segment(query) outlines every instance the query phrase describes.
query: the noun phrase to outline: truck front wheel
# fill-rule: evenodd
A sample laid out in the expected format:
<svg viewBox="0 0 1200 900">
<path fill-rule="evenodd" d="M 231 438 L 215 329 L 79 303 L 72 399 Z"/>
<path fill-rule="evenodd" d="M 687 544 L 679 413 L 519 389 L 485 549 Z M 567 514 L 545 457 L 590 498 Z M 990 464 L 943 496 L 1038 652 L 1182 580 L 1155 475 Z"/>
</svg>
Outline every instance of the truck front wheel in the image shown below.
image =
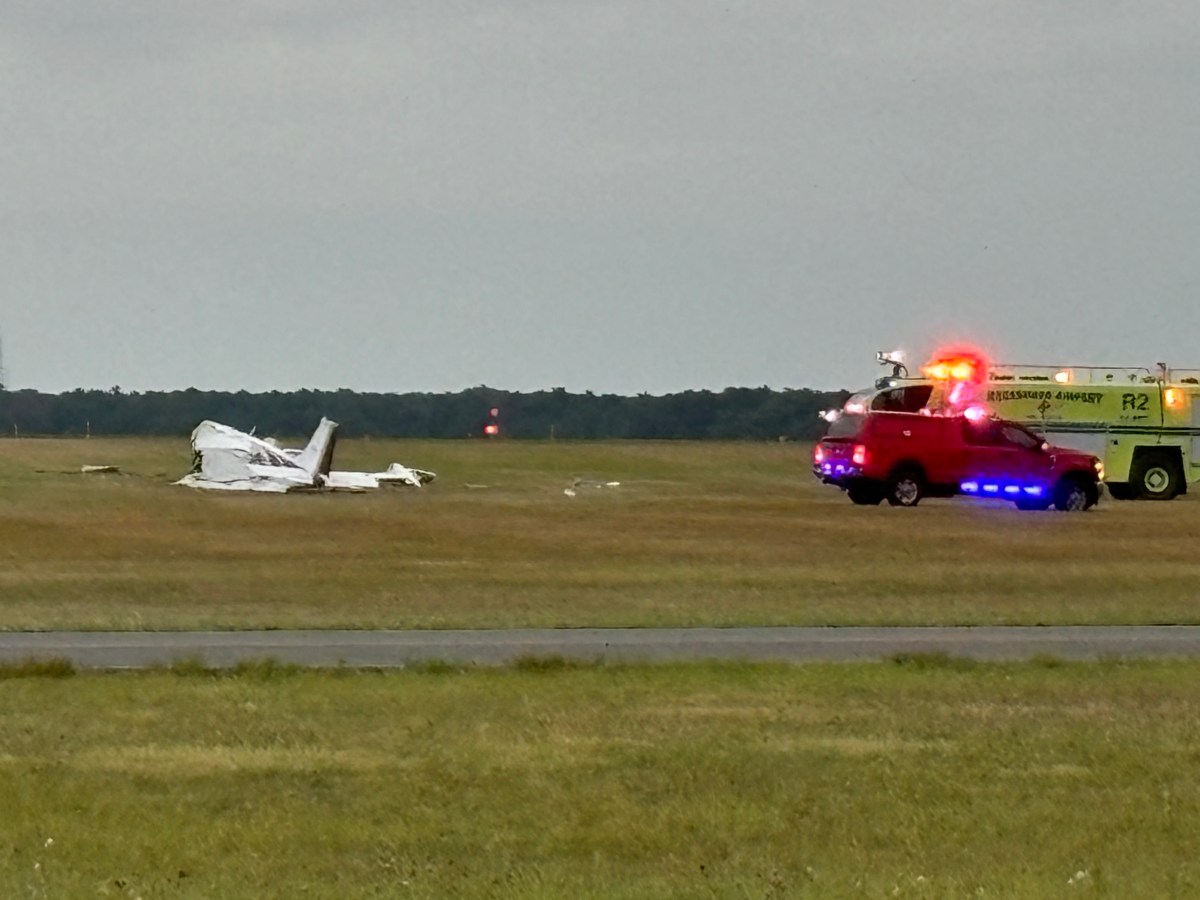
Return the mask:
<svg viewBox="0 0 1200 900">
<path fill-rule="evenodd" d="M 1098 489 L 1096 484 L 1076 475 L 1066 475 L 1057 485 L 1054 492 L 1054 506 L 1061 511 L 1082 511 L 1086 510 L 1095 504 L 1098 498 Z"/>
<path fill-rule="evenodd" d="M 1043 511 L 1048 509 L 1052 502 L 1051 498 L 1044 496 L 1033 497 L 1023 497 L 1015 501 L 1016 508 L 1025 511 Z"/>
</svg>

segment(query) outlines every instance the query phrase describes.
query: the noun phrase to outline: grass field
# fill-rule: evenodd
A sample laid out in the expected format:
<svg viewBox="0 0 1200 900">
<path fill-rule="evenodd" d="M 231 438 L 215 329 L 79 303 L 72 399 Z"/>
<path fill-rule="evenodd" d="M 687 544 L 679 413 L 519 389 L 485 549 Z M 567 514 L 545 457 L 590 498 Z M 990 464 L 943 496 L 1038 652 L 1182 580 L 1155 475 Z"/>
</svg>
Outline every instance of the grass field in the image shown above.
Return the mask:
<svg viewBox="0 0 1200 900">
<path fill-rule="evenodd" d="M 239 675 L 190 672 L 7 678 L 0 683 L 0 885 L 8 897 L 547 897 L 869 897 L 1192 897 L 1200 895 L 1200 754 L 1200 663 L 963 665 L 923 664 L 541 668 L 456 672 L 338 673 L 251 668 Z"/>
<path fill-rule="evenodd" d="M 191 465 L 186 439 L 4 439 L 0 441 L 0 629 L 125 629 L 307 627 L 463 627 L 789 624 L 1200 623 L 1195 585 L 1200 574 L 1200 506 L 1190 497 L 1164 504 L 1106 502 L 1089 514 L 1030 513 L 966 500 L 927 501 L 916 510 L 853 507 L 842 494 L 811 479 L 808 447 L 797 444 L 629 442 L 344 441 L 338 447 L 338 467 L 380 469 L 393 460 L 439 472 L 439 481 L 425 489 L 361 495 L 213 495 L 170 485 Z M 580 488 L 573 499 L 563 493 L 575 477 L 621 481 L 619 488 Z M 81 464 L 119 464 L 122 476 L 83 476 Z"/>
<path fill-rule="evenodd" d="M 1200 822 L 1200 662 L 987 665 L 924 657 L 902 663 L 832 666 L 709 665 L 569 667 L 538 660 L 511 669 L 455 671 L 444 667 L 385 673 L 293 671 L 266 663 L 217 674 L 182 664 L 169 673 L 77 674 L 49 665 L 0 669 L 0 894 L 16 897 L 922 897 L 1188 897 L 1200 894 L 1194 839 Z M 1090 514 L 1025 513 L 963 501 L 932 501 L 915 510 L 863 509 L 810 479 L 807 446 L 781 444 L 346 441 L 339 448 L 340 467 L 378 469 L 395 460 L 440 472 L 428 489 L 360 495 L 221 496 L 171 486 L 190 462 L 186 440 L 0 440 L 0 628 L 384 627 L 934 623 L 1194 622 L 1200 504 L 1105 504 Z M 562 492 L 578 477 L 621 482 L 620 487 Z M 119 464 L 123 475 L 81 476 L 80 465 Z"/>
</svg>

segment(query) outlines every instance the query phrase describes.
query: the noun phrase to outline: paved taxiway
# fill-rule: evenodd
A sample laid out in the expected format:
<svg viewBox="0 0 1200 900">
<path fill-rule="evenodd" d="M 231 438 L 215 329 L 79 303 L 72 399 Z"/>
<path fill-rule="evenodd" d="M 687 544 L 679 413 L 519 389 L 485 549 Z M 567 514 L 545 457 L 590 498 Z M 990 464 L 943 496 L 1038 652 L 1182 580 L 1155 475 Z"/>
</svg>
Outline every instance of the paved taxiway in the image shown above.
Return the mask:
<svg viewBox="0 0 1200 900">
<path fill-rule="evenodd" d="M 1148 657 L 1200 657 L 1200 626 L 1046 626 L 1042 627 L 826 627 L 461 630 L 369 631 L 86 632 L 0 632 L 0 665 L 35 659 L 66 659 L 81 668 L 136 668 L 168 665 L 185 659 L 216 668 L 265 659 L 304 666 L 396 667 L 432 661 L 471 665 L 504 665 L 526 657 L 557 657 L 588 662 L 661 662 L 682 660 L 817 661 L 878 661 L 902 654 L 938 653 L 980 660 L 1017 660 L 1040 656 L 1071 660 Z"/>
</svg>

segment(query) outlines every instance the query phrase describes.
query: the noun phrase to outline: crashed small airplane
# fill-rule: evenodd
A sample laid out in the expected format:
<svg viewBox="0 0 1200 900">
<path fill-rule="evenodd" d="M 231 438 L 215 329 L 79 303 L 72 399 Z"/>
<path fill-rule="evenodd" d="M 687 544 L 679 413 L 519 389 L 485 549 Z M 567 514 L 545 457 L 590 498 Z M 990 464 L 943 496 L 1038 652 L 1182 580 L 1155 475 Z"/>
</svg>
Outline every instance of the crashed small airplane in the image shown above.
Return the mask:
<svg viewBox="0 0 1200 900">
<path fill-rule="evenodd" d="M 210 420 L 202 421 L 192 433 L 193 470 L 175 484 L 202 489 L 275 492 L 325 490 L 364 491 L 388 485 L 421 486 L 437 478 L 434 473 L 393 463 L 385 471 L 376 473 L 332 471 L 337 423 L 323 417 L 307 444 L 302 450 L 280 448 L 273 440 L 260 438 Z"/>
</svg>

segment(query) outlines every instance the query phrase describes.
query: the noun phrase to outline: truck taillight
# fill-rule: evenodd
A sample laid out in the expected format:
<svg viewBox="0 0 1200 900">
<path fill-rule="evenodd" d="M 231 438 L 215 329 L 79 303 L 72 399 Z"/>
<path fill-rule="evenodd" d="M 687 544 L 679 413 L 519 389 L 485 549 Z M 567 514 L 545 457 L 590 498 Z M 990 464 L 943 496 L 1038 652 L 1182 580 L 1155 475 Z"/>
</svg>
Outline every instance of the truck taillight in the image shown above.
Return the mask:
<svg viewBox="0 0 1200 900">
<path fill-rule="evenodd" d="M 818 444 L 815 448 L 814 453 L 814 462 L 818 464 L 822 463 L 824 459 L 824 452 L 822 447 Z"/>
<path fill-rule="evenodd" d="M 867 458 L 867 450 L 866 445 L 854 445 L 851 459 L 852 463 L 857 466 L 865 466 Z"/>
</svg>

